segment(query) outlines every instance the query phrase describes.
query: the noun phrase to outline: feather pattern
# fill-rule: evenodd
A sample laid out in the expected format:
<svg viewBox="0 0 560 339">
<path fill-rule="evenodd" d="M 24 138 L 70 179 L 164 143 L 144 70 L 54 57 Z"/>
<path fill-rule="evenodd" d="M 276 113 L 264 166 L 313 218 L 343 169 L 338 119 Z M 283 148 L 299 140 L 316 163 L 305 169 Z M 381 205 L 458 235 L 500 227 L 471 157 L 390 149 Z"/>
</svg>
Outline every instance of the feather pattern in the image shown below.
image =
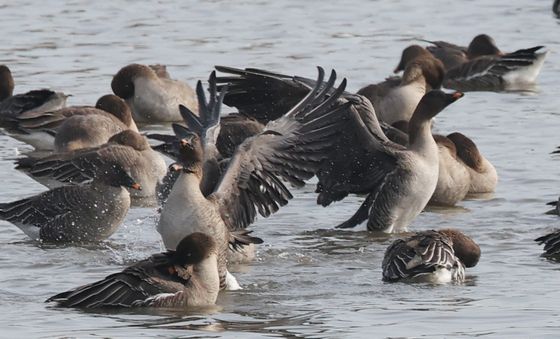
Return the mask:
<svg viewBox="0 0 560 339">
<path fill-rule="evenodd" d="M 410 238 L 395 240 L 387 249 L 382 263 L 383 275 L 383 280 L 388 281 L 395 281 L 403 279 L 421 278 L 422 277 L 426 278 L 440 270 L 446 270 L 450 272 L 453 280 L 460 282 L 464 280 L 464 265 L 456 256 L 453 247 L 453 243 L 451 239 L 436 231 L 420 232 Z"/>
<path fill-rule="evenodd" d="M 560 254 L 560 231 L 556 231 L 551 233 L 544 236 L 542 236 L 534 240 L 540 244 L 545 244 L 544 249 L 545 253 L 544 254 L 549 256 L 556 255 Z"/>
<path fill-rule="evenodd" d="M 331 109 L 344 90 L 346 82 L 344 80 L 332 95 L 328 94 L 334 84 L 337 75 L 333 71 L 327 83 L 323 84 L 324 72 L 320 69 L 317 84 L 312 91 L 286 114 L 267 125 L 264 132 L 243 142 L 236 151 L 216 190 L 209 198 L 216 201 L 220 206 L 222 217 L 233 230 L 246 227 L 255 220 L 257 212 L 266 217 L 275 212 L 293 197 L 280 180 L 281 178 L 296 186 L 302 186 L 306 180 L 313 176 L 326 156 L 326 151 L 329 147 L 332 136 L 336 134 L 335 124 L 339 111 Z"/>
<path fill-rule="evenodd" d="M 113 307 L 164 306 L 174 299 L 173 306 L 181 306 L 182 299 L 177 297 L 182 294 L 182 290 L 189 281 L 191 275 L 175 276 L 169 277 L 167 270 L 171 265 L 154 265 L 153 259 L 146 259 L 118 273 L 113 274 L 100 281 L 80 287 L 72 291 L 64 292 L 49 298 L 46 302 L 58 301 L 61 306 L 88 308 Z"/>
<path fill-rule="evenodd" d="M 42 89 L 44 90 L 35 90 L 25 93 L 12 96 L 0 102 L 0 120 L 8 120 L 15 119 L 25 112 L 42 112 L 60 109 L 65 106 L 67 96 L 61 93 L 54 92 L 50 90 Z"/>
<path fill-rule="evenodd" d="M 449 70 L 446 74 L 444 81 L 444 87 L 464 91 L 505 89 L 507 85 L 507 78 L 509 74 L 529 67 L 543 59 L 544 53 L 536 53 L 544 47 L 542 46 L 538 46 L 531 48 L 518 50 L 514 52 L 499 56 L 483 56 L 464 63 L 459 66 Z M 524 82 L 530 83 L 535 79 L 524 79 Z"/>
</svg>

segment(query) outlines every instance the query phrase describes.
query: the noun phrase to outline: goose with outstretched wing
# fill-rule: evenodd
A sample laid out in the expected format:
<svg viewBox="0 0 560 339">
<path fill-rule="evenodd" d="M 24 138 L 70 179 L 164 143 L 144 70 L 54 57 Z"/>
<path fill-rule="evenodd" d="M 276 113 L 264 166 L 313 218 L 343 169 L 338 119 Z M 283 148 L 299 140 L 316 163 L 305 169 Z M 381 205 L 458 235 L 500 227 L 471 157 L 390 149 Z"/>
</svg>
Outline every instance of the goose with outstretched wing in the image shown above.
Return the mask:
<svg viewBox="0 0 560 339">
<path fill-rule="evenodd" d="M 235 245 L 255 242 L 244 229 L 253 222 L 258 214 L 267 217 L 286 204 L 293 197 L 282 181 L 282 179 L 296 186 L 302 186 L 306 180 L 312 177 L 326 158 L 332 144 L 333 138 L 338 132 L 337 125 L 347 104 L 339 104 L 338 99 L 345 87 L 345 80 L 333 91 L 336 75 L 333 71 L 328 81 L 324 82 L 324 71 L 319 67 L 319 76 L 315 87 L 294 107 L 276 120 L 269 122 L 263 132 L 244 141 L 236 150 L 213 193 L 205 196 L 199 187 L 203 176 L 204 154 L 201 138 L 198 134 L 185 129 L 175 128 L 175 132 L 179 134 L 180 145 L 177 164 L 173 166 L 180 174 L 171 191 L 168 199 L 162 210 L 158 228 L 167 249 L 173 249 L 185 235 L 195 232 L 207 233 L 215 238 L 218 244 L 219 254 L 218 262 L 222 287 L 225 287 L 227 250 L 229 242 Z"/>
<path fill-rule="evenodd" d="M 318 171 L 317 203 L 325 206 L 344 198 L 349 194 L 367 194 L 366 199 L 354 216 L 338 226 L 342 228 L 353 227 L 368 219 L 368 229 L 373 231 L 394 232 L 402 232 L 422 210 L 426 205 L 435 189 L 438 178 L 438 149 L 431 133 L 431 119 L 447 106 L 461 97 L 461 93 L 448 94 L 437 90 L 424 95 L 417 106 L 410 120 L 409 127 L 410 137 L 408 146 L 397 145 L 388 139 L 376 117 L 375 111 L 369 100 L 359 95 L 343 93 L 346 120 L 339 122 L 338 128 L 342 132 L 335 137 L 331 152 Z M 265 110 L 274 108 L 277 103 L 282 102 L 282 97 L 303 88 L 295 85 L 292 91 L 285 90 L 286 85 L 295 82 L 301 77 L 280 76 L 274 73 L 252 69 L 242 70 L 220 67 L 216 69 L 232 74 L 225 77 L 218 77 L 218 82 L 231 88 L 235 88 L 235 105 L 241 112 L 257 104 Z M 259 87 L 275 89 L 271 92 L 260 92 L 252 93 L 250 89 Z M 232 103 L 226 94 L 223 101 Z M 263 81 L 260 87 L 258 81 Z"/>
</svg>

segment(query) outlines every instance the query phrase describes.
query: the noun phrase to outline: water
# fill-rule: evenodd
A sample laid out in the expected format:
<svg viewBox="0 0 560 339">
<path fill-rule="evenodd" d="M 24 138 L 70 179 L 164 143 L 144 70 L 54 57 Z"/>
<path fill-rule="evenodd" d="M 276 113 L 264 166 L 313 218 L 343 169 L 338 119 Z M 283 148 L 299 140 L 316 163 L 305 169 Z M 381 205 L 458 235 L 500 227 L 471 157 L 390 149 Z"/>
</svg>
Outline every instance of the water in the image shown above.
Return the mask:
<svg viewBox="0 0 560 339">
<path fill-rule="evenodd" d="M 286 73 L 315 77 L 315 65 L 336 69 L 340 77 L 348 77 L 350 91 L 383 79 L 396 66 L 401 50 L 417 38 L 446 40 L 466 44 L 478 33 L 490 33 L 505 51 L 544 44 L 552 51 L 544 65 L 536 93 L 469 93 L 438 116 L 437 129 L 441 133 L 461 132 L 473 138 L 501 174 L 497 192 L 487 200 L 469 200 L 452 209 L 434 209 L 421 214 L 410 227 L 411 231 L 455 226 L 473 237 L 483 249 L 479 266 L 469 270 L 466 284 L 437 286 L 382 283 L 380 266 L 384 251 L 393 238 L 376 238 L 365 232 L 365 225 L 349 232 L 331 229 L 351 215 L 362 199 L 352 196 L 325 209 L 316 205 L 313 184 L 295 192 L 295 199 L 272 218 L 259 220 L 252 229 L 267 242 L 258 249 L 258 259 L 251 264 L 231 268 L 245 290 L 221 294 L 216 307 L 185 312 L 159 311 L 96 313 L 54 308 L 42 302 L 53 294 L 103 277 L 162 249 L 156 229 L 156 209 L 147 208 L 132 209 L 120 231 L 99 246 L 58 248 L 36 246 L 11 224 L 2 221 L 0 231 L 0 337 L 251 337 L 471 337 L 557 337 L 560 332 L 558 314 L 560 264 L 540 258 L 541 248 L 532 240 L 558 227 L 558 217 L 545 215 L 545 202 L 556 199 L 559 158 L 549 154 L 560 142 L 558 85 L 560 66 L 557 54 L 559 21 L 551 15 L 551 1 L 518 0 L 514 1 L 356 1 L 237 1 L 187 2 L 172 0 L 152 4 L 127 1 L 95 2 L 80 0 L 45 4 L 20 1 L 0 6 L 0 62 L 11 66 L 19 92 L 46 86 L 73 94 L 68 104 L 93 104 L 98 97 L 109 92 L 111 76 L 122 66 L 131 62 L 167 64 L 171 75 L 192 84 L 207 77 L 214 64 L 244 67 L 259 67 Z M 30 148 L 5 136 L 0 136 L 1 201 L 9 201 L 43 191 L 43 187 L 13 169 L 12 158 Z"/>
</svg>

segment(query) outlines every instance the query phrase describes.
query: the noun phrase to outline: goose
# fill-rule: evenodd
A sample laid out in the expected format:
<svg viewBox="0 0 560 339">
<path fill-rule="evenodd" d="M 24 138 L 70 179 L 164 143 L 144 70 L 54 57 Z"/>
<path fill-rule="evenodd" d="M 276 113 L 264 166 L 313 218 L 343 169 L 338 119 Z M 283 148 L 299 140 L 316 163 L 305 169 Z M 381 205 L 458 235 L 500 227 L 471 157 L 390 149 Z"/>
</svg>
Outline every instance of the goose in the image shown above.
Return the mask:
<svg viewBox="0 0 560 339">
<path fill-rule="evenodd" d="M 433 134 L 433 137 L 438 147 L 439 169 L 438 180 L 435 191 L 429 201 L 429 205 L 446 206 L 454 206 L 459 201 L 464 199 L 468 193 L 470 186 L 470 174 L 462 160 L 458 158 L 456 146 L 452 141 L 443 135 Z M 399 121 L 391 125 L 392 129 L 384 129 L 383 131 L 390 140 L 404 146 L 408 145 L 408 122 L 404 121 Z"/>
<path fill-rule="evenodd" d="M 20 94 L 13 95 L 15 85 L 11 70 L 5 65 L 0 65 L 0 122 L 4 128 L 6 123 L 10 126 L 9 122 L 16 118 L 21 114 L 28 111 L 39 112 L 43 112 L 55 110 L 65 107 L 68 96 L 60 92 L 55 92 L 47 89 L 35 90 Z"/>
<path fill-rule="evenodd" d="M 388 233 L 406 231 L 409 224 L 424 208 L 430 199 L 436 188 L 439 175 L 439 151 L 431 132 L 431 119 L 449 105 L 463 96 L 460 92 L 448 94 L 436 89 L 427 93 L 420 101 L 409 123 L 409 144 L 405 147 L 390 141 L 381 133 L 372 133 L 357 120 L 354 139 L 346 140 L 344 146 L 346 150 L 357 144 L 362 147 L 344 152 L 339 152 L 332 155 L 329 164 L 318 172 L 319 183 L 317 189 L 319 203 L 324 206 L 341 199 L 350 193 L 367 194 L 366 198 L 356 213 L 348 220 L 336 227 L 349 229 L 368 219 L 367 230 Z"/>
<path fill-rule="evenodd" d="M 480 248 L 472 239 L 456 229 L 444 229 L 419 232 L 404 239 L 399 239 L 393 242 L 386 250 L 382 264 L 383 280 L 389 282 L 404 281 L 437 283 L 464 282 L 465 268 L 475 267 L 480 258 L 481 252 Z"/>
<path fill-rule="evenodd" d="M 187 236 L 179 242 L 176 249 L 153 255 L 147 259 L 143 260 L 128 267 L 121 272 L 112 274 L 101 280 L 81 287 L 52 296 L 45 302 L 56 302 L 58 306 L 90 309 L 99 308 L 162 307 L 188 308 L 215 304 L 219 290 L 219 282 L 217 264 L 217 247 L 215 241 L 208 235 L 196 232 Z"/>
<path fill-rule="evenodd" d="M 455 145 L 458 156 L 464 164 L 470 175 L 470 184 L 468 193 L 490 193 L 495 191 L 498 181 L 498 175 L 496 170 L 492 163 L 484 157 L 478 149 L 476 145 L 472 140 L 461 133 L 457 132 L 448 135 L 447 138 L 451 140 Z"/>
<path fill-rule="evenodd" d="M 244 116 L 240 114 L 232 113 L 225 116 L 220 116 L 221 105 L 225 91 L 219 97 L 216 82 L 216 74 L 214 70 L 207 81 L 210 85 L 209 91 L 210 97 L 207 103 L 205 93 L 201 80 L 197 84 L 196 89 L 199 108 L 199 116 L 192 114 L 190 110 L 181 110 L 182 117 L 187 128 L 196 133 L 203 141 L 202 145 L 204 153 L 203 176 L 201 183 L 201 190 L 205 196 L 212 193 L 222 173 L 222 169 L 227 163 L 239 145 L 246 139 L 260 133 L 264 130 L 264 125 L 251 117 Z M 164 142 L 154 148 L 171 158 L 177 160 L 179 144 L 179 140 L 174 136 L 158 134 L 149 134 L 147 137 Z M 178 176 L 178 172 L 169 171 L 165 179 L 165 184 L 160 186 L 159 197 L 163 205 L 169 193 Z M 182 128 L 175 124 L 174 128 Z M 177 131 L 178 136 L 183 132 Z"/>
<path fill-rule="evenodd" d="M 404 72 L 402 77 L 390 77 L 383 82 L 378 84 L 369 85 L 361 89 L 356 93 L 364 96 L 369 99 L 372 103 L 379 120 L 388 124 L 392 124 L 401 120 L 406 121 L 410 120 L 411 116 L 423 95 L 427 92 L 433 89 L 440 89 L 445 72 L 441 62 L 420 46 L 414 45 L 404 50 L 402 54 L 419 53 L 415 57 L 407 61 L 407 65 L 403 66 Z M 421 54 L 420 50 L 424 50 L 424 54 Z"/>
<path fill-rule="evenodd" d="M 30 144 L 39 150 L 53 150 L 57 152 L 66 152 L 82 148 L 98 146 L 108 141 L 111 136 L 124 130 L 129 129 L 138 132 L 137 126 L 132 118 L 130 110 L 124 101 L 115 95 L 104 95 L 98 99 L 95 107 L 87 106 L 75 106 L 63 108 L 59 110 L 46 112 L 28 112 L 21 114 L 18 118 L 18 129 L 22 133 L 13 135 L 15 138 Z"/>
<path fill-rule="evenodd" d="M 176 122 L 182 120 L 178 107 L 183 105 L 196 112 L 197 106 L 194 90 L 184 83 L 170 78 L 168 73 L 164 66 L 159 65 L 153 66 L 149 66 L 138 64 L 129 64 L 118 71 L 113 78 L 111 83 L 111 87 L 114 93 L 126 101 L 131 108 L 134 119 L 140 123 L 146 123 Z"/>
<path fill-rule="evenodd" d="M 94 179 L 98 174 L 105 175 L 98 169 L 108 163 L 116 163 L 132 176 L 143 190 L 131 190 L 131 197 L 136 198 L 151 198 L 155 201 L 156 195 L 156 189 L 167 173 L 167 165 L 162 156 L 151 148 L 146 138 L 138 133 L 129 129 L 121 132 L 109 138 L 108 142 L 100 146 L 87 148 L 63 153 L 56 153 L 47 157 L 39 158 L 28 157 L 19 159 L 17 169 L 23 170 L 34 178 L 48 177 L 56 180 L 61 183 L 82 183 Z"/>
<path fill-rule="evenodd" d="M 421 99 L 410 121 L 410 142 L 408 147 L 396 144 L 388 140 L 382 130 L 370 101 L 363 96 L 342 92 L 347 119 L 337 126 L 341 132 L 333 142 L 335 146 L 317 172 L 318 182 L 316 191 L 318 204 L 325 206 L 342 199 L 351 193 L 369 195 L 353 217 L 336 227 L 343 228 L 354 227 L 368 218 L 368 230 L 391 233 L 405 231 L 407 226 L 422 210 L 428 202 L 436 187 L 438 175 L 438 150 L 431 133 L 431 119 L 447 106 L 464 95 L 459 92 L 447 94 L 439 90 L 431 90 Z M 303 93 L 308 93 L 313 80 L 254 69 L 242 70 L 220 66 L 215 69 L 231 75 L 218 77 L 218 83 L 233 92 L 232 97 L 227 93 L 224 98 L 224 103 L 235 106 L 240 112 L 259 110 L 262 117 L 275 116 L 280 108 L 288 107 Z"/>
<path fill-rule="evenodd" d="M 464 199 L 468 193 L 471 183 L 471 175 L 462 161 L 458 158 L 456 146 L 449 138 L 441 135 L 434 134 L 433 137 L 438 147 L 439 155 L 439 173 L 436 188 L 429 202 L 430 205 L 453 206 L 458 202 Z"/>
<path fill-rule="evenodd" d="M 446 67 L 446 73 L 443 83 L 444 87 L 462 91 L 479 91 L 490 90 L 494 91 L 523 89 L 535 83 L 537 77 L 542 67 L 548 51 L 541 51 L 545 46 L 538 46 L 509 53 L 504 53 L 500 51 L 491 37 L 482 33 L 474 38 L 467 48 L 440 41 L 432 42 L 434 46 L 427 47 L 435 56 L 441 59 Z"/>
<path fill-rule="evenodd" d="M 129 174 L 117 165 L 110 163 L 98 170 L 98 174 L 92 182 L 86 185 L 64 186 L 41 193 L 31 197 L 7 203 L 0 203 L 0 219 L 8 221 L 15 225 L 33 240 L 51 243 L 82 243 L 102 241 L 112 235 L 124 220 L 130 206 L 130 194 L 125 188 L 141 189 L 141 186 L 132 179 Z"/>
<path fill-rule="evenodd" d="M 238 147 L 212 193 L 204 195 L 200 188 L 203 175 L 203 168 L 205 156 L 204 142 L 217 134 L 215 128 L 202 138 L 196 133 L 185 129 L 175 128 L 180 143 L 178 162 L 174 167 L 180 174 L 169 195 L 167 202 L 163 205 L 157 229 L 161 235 L 166 248 L 175 249 L 178 240 L 190 233 L 201 232 L 211 235 L 218 243 L 218 264 L 222 289 L 226 287 L 228 241 L 236 241 L 246 244 L 255 241 L 247 241 L 239 236 L 240 231 L 244 238 L 248 232 L 243 230 L 255 220 L 257 212 L 266 217 L 275 212 L 293 197 L 280 180 L 281 177 L 293 185 L 302 186 L 306 180 L 312 177 L 331 146 L 332 136 L 337 133 L 336 124 L 340 119 L 339 109 L 330 109 L 345 88 L 346 81 L 344 79 L 336 91 L 331 92 L 336 78 L 334 70 L 327 82 L 323 83 L 324 71 L 319 67 L 319 74 L 315 87 L 295 106 L 279 118 L 268 123 L 262 133 L 247 139 Z M 194 112 L 185 112 L 194 117 Z M 184 106 L 180 109 L 186 111 Z"/>
</svg>

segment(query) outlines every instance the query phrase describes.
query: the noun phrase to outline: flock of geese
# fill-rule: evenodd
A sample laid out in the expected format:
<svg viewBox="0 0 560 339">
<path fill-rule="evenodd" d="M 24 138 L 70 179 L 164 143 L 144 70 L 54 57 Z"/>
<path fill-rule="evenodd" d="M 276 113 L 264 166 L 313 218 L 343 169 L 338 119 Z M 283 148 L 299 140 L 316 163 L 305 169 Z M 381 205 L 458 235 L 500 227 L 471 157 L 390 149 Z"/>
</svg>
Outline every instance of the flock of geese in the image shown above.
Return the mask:
<svg viewBox="0 0 560 339">
<path fill-rule="evenodd" d="M 154 255 L 104 279 L 48 298 L 62 307 L 185 307 L 214 304 L 220 290 L 241 288 L 228 269 L 229 262 L 249 262 L 255 257 L 255 245 L 264 242 L 247 230 L 258 216 L 269 217 L 292 199 L 288 186 L 300 187 L 316 175 L 317 203 L 325 207 L 352 194 L 365 195 L 364 201 L 346 221 L 335 227 L 352 228 L 366 221 L 369 232 L 402 233 L 428 204 L 452 206 L 470 194 L 494 192 L 499 178 L 495 168 L 471 139 L 458 131 L 445 135 L 431 134 L 435 116 L 465 95 L 459 91 L 516 89 L 534 83 L 547 54 L 542 46 L 503 53 L 490 36 L 481 34 L 465 47 L 442 41 L 425 41 L 429 46 L 411 45 L 404 50 L 394 73 L 403 72 L 353 93 L 346 91 L 346 79 L 338 82 L 335 70 L 328 74 L 318 66 L 316 80 L 261 70 L 216 66 L 205 89 L 200 81 L 194 89 L 170 77 L 165 66 L 132 64 L 120 69 L 111 81 L 112 94 L 102 96 L 94 106 L 66 106 L 67 95 L 44 89 L 13 95 L 14 81 L 8 67 L 0 66 L 0 124 L 6 134 L 51 154 L 45 156 L 27 155 L 16 160 L 16 166 L 50 190 L 21 200 L 0 204 L 0 218 L 16 225 L 32 239 L 42 242 L 77 245 L 105 240 L 117 230 L 132 205 L 158 204 L 160 213 L 157 227 L 167 251 Z M 393 242 L 387 249 L 382 265 L 384 281 L 462 282 L 466 267 L 476 266 L 482 252 L 474 240 L 457 229 L 420 231 Z M 137 125 L 172 123 L 173 135 L 140 133 Z M 560 231 L 537 239 L 551 255 L 560 253 Z M 236 108 L 238 113 L 221 114 L 221 104 Z M 174 161 L 169 167 L 162 154 Z M 441 87 L 457 90 L 451 93 L 441 91 Z"/>
</svg>

